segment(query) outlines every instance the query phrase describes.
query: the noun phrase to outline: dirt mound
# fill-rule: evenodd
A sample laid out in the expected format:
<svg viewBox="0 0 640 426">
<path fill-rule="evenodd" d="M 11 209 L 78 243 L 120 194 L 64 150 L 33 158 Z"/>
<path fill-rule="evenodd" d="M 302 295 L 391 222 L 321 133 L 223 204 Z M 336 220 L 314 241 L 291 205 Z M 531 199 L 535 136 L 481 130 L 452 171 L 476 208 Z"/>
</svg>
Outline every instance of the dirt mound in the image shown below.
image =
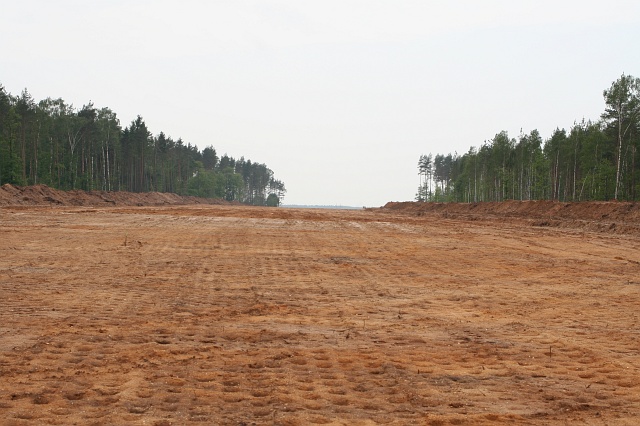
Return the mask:
<svg viewBox="0 0 640 426">
<path fill-rule="evenodd" d="M 543 200 L 535 201 L 511 201 L 500 202 L 456 203 L 396 202 L 390 202 L 385 205 L 382 210 L 408 214 L 417 216 L 434 215 L 446 218 L 456 218 L 468 220 L 503 220 L 521 222 L 526 222 L 535 226 L 551 226 L 577 228 L 622 233 L 640 233 L 640 204 L 628 202 L 579 202 L 569 203 Z"/>
<path fill-rule="evenodd" d="M 182 196 L 171 193 L 150 192 L 146 193 L 134 193 L 122 191 L 84 191 L 80 190 L 64 191 L 51 188 L 45 185 L 38 185 L 21 187 L 5 184 L 0 189 L 0 206 L 31 205 L 92 206 L 150 206 L 173 205 L 202 204 L 229 204 L 229 202 L 218 199 L 209 199 L 190 196 Z"/>
</svg>

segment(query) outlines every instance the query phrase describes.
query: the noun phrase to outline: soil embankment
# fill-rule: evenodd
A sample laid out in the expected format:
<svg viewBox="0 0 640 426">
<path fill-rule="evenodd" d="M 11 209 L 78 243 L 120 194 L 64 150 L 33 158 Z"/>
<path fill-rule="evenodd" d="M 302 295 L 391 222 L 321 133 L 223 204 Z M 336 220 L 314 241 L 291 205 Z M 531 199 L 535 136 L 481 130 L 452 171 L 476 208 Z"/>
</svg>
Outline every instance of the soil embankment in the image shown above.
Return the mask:
<svg viewBox="0 0 640 426">
<path fill-rule="evenodd" d="M 518 201 L 511 200 L 500 202 L 456 203 L 392 202 L 388 202 L 382 210 L 398 213 L 417 216 L 431 216 L 472 221 L 491 221 L 495 220 L 540 226 L 582 229 L 592 231 L 602 231 L 606 232 L 640 234 L 640 204 L 629 202 L 562 202 L 542 200 L 538 201 Z"/>
<path fill-rule="evenodd" d="M 155 192 L 137 193 L 122 191 L 86 191 L 80 190 L 64 191 L 51 188 L 45 185 L 38 185 L 21 187 L 5 184 L 0 189 L 0 206 L 9 206 L 24 205 L 28 206 L 41 205 L 80 206 L 146 206 L 212 204 L 230 204 L 224 200 L 201 198 L 190 196 L 181 196 L 176 194 Z"/>
</svg>

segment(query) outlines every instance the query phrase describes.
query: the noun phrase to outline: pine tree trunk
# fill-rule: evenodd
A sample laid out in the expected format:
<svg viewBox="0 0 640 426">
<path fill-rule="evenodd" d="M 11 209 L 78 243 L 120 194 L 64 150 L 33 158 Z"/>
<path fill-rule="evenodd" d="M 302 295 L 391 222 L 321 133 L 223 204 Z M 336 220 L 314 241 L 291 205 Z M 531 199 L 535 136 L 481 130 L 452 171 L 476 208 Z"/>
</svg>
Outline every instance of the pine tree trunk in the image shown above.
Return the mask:
<svg viewBox="0 0 640 426">
<path fill-rule="evenodd" d="M 621 111 L 618 111 L 618 155 L 617 162 L 616 181 L 614 194 L 614 198 L 617 202 L 618 198 L 618 191 L 619 187 L 621 162 L 622 146 L 622 124 Z"/>
</svg>

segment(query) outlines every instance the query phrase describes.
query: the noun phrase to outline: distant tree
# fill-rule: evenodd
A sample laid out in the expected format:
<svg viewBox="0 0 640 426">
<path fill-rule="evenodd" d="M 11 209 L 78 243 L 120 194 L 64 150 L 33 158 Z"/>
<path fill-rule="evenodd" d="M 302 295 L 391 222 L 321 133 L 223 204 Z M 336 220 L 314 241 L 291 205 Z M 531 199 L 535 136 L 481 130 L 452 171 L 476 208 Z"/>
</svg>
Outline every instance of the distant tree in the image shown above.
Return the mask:
<svg viewBox="0 0 640 426">
<path fill-rule="evenodd" d="M 27 152 L 29 143 L 33 136 L 36 118 L 36 104 L 32 97 L 26 89 L 24 89 L 20 97 L 17 98 L 15 104 L 15 111 L 19 117 L 18 126 L 18 136 L 19 148 L 18 155 L 20 159 L 20 181 L 24 184 L 28 183 L 27 176 Z"/>
<path fill-rule="evenodd" d="M 197 170 L 192 178 L 188 182 L 187 186 L 188 190 L 188 195 L 206 198 L 222 198 L 224 195 L 220 184 L 220 180 L 212 170 L 206 170 L 201 162 L 196 162 Z"/>
<path fill-rule="evenodd" d="M 121 132 L 120 123 L 115 113 L 108 108 L 103 108 L 98 111 L 96 121 L 98 132 L 98 137 L 100 141 L 100 151 L 99 155 L 101 175 L 100 184 L 101 189 L 111 191 L 113 186 L 113 177 L 115 174 L 115 165 L 118 158 L 117 148 Z"/>
<path fill-rule="evenodd" d="M 240 162 L 225 154 L 221 159 L 211 145 L 201 151 L 194 145 L 168 137 L 162 132 L 154 138 L 140 115 L 123 130 L 115 113 L 108 108 L 97 109 L 91 101 L 78 110 L 61 99 L 46 99 L 36 102 L 25 88 L 19 97 L 13 96 L 0 84 L 0 184 L 9 183 L 19 185 L 43 183 L 61 189 L 80 189 L 124 190 L 136 192 L 157 191 L 213 197 L 265 206 L 268 195 L 274 194 L 281 202 L 286 191 L 283 182 L 274 179 L 273 173 L 266 165 L 241 158 Z"/>
<path fill-rule="evenodd" d="M 207 146 L 202 152 L 203 165 L 205 170 L 214 170 L 218 162 L 218 158 L 216 154 L 216 150 L 211 146 Z"/>
<path fill-rule="evenodd" d="M 620 78 L 613 83 L 609 89 L 603 91 L 606 107 L 602 117 L 609 125 L 615 128 L 617 139 L 616 172 L 614 199 L 618 199 L 621 177 L 621 165 L 623 162 L 623 144 L 628 143 L 627 139 L 631 133 L 638 129 L 640 110 L 640 78 L 636 78 L 623 74 Z"/>
<path fill-rule="evenodd" d="M 278 207 L 280 203 L 278 196 L 276 194 L 272 193 L 267 197 L 266 204 L 269 207 Z"/>
<path fill-rule="evenodd" d="M 508 198 L 526 200 L 535 199 L 547 199 L 567 201 L 620 199 L 637 200 L 640 189 L 638 178 L 640 171 L 640 79 L 624 75 L 603 92 L 606 108 L 599 122 L 584 121 L 576 122 L 568 133 L 565 129 L 556 129 L 550 137 L 544 141 L 536 129 L 527 134 L 521 133 L 517 141 L 508 137 L 507 132 L 499 132 L 491 141 L 486 141 L 478 148 L 473 147 L 463 156 L 437 154 L 433 157 L 421 155 L 418 164 L 420 182 L 416 200 L 491 201 L 500 201 Z M 435 185 L 435 197 L 430 188 Z"/>
<path fill-rule="evenodd" d="M 239 201 L 243 199 L 244 193 L 244 184 L 241 174 L 236 173 L 232 168 L 228 167 L 221 171 L 221 175 L 223 184 L 223 196 L 225 200 L 230 201 Z"/>
<path fill-rule="evenodd" d="M 269 203 L 269 197 L 273 198 L 272 195 L 276 195 L 274 196 L 277 197 L 277 204 L 280 205 L 284 198 L 286 191 L 284 183 L 282 181 L 271 178 L 269 184 L 269 189 L 268 187 L 269 195 L 267 198 L 267 206 Z"/>
<path fill-rule="evenodd" d="M 228 168 L 235 169 L 235 164 L 236 162 L 234 158 L 229 156 L 225 153 L 220 159 L 218 166 L 220 170 L 224 170 Z"/>
<path fill-rule="evenodd" d="M 15 108 L 16 99 L 5 91 L 4 87 L 0 84 L 0 184 L 8 183 L 15 184 L 19 184 L 21 172 L 20 167 L 20 157 L 17 148 L 17 136 L 20 125 L 20 117 Z"/>
<path fill-rule="evenodd" d="M 431 184 L 433 168 L 432 154 L 426 155 L 421 155 L 419 159 L 418 166 L 420 185 L 419 183 L 418 193 L 416 197 L 417 201 L 429 201 L 431 198 Z"/>
</svg>

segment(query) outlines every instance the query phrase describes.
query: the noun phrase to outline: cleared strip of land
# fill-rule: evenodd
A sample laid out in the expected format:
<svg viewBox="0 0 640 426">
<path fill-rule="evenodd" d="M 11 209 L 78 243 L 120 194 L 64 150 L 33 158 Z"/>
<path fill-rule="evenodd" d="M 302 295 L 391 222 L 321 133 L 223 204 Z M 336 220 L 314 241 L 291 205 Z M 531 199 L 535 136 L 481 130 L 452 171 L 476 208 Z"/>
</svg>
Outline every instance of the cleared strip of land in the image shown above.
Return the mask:
<svg viewBox="0 0 640 426">
<path fill-rule="evenodd" d="M 363 211 L 273 209 L 232 206 L 182 206 L 172 207 L 8 207 L 0 209 L 0 417 L 9 424 L 350 424 L 563 424 L 576 422 L 596 424 L 635 424 L 640 415 L 640 311 L 640 241 L 635 233 L 611 233 L 603 229 L 539 226 L 546 224 L 495 217 L 452 218 L 384 209 Z"/>
</svg>

